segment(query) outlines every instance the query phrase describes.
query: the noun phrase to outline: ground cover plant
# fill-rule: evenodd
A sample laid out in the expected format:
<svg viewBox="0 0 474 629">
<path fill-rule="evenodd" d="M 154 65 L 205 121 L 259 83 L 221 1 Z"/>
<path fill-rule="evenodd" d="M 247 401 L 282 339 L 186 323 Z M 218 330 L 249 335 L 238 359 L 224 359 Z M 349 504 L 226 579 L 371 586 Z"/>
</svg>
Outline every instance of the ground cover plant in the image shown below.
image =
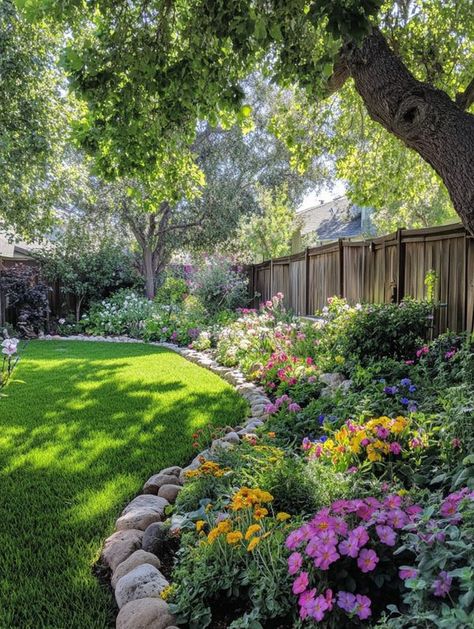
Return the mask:
<svg viewBox="0 0 474 629">
<path fill-rule="evenodd" d="M 31 341 L 22 352 L 22 357 L 0 399 L 0 483 L 2 490 L 0 541 L 0 626 L 26 629 L 42 627 L 104 628 L 114 621 L 110 595 L 92 575 L 92 566 L 98 558 L 103 540 L 113 531 L 114 521 L 128 500 L 138 492 L 146 478 L 164 466 L 187 463 L 193 455 L 192 434 L 201 427 L 240 422 L 246 410 L 242 400 L 218 377 L 161 348 L 137 344 Z"/>
</svg>

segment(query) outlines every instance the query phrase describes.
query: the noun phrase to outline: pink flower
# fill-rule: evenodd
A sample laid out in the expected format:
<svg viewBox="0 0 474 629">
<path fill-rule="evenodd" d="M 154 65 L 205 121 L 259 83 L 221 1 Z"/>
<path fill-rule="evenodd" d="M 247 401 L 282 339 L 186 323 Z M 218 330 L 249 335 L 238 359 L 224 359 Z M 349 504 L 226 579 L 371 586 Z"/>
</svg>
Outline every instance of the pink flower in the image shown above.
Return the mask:
<svg viewBox="0 0 474 629">
<path fill-rule="evenodd" d="M 292 550 L 296 549 L 304 540 L 304 532 L 300 529 L 296 529 L 290 533 L 286 540 L 285 545 L 287 549 Z"/>
<path fill-rule="evenodd" d="M 396 541 L 396 534 L 392 528 L 388 526 L 377 525 L 376 530 L 377 534 L 381 542 L 389 546 L 394 546 Z"/>
<path fill-rule="evenodd" d="M 387 517 L 387 523 L 396 529 L 400 529 L 404 527 L 408 522 L 408 518 L 406 514 L 400 509 L 393 509 L 392 511 L 388 512 Z"/>
<path fill-rule="evenodd" d="M 308 617 L 310 611 L 308 611 L 312 604 L 314 600 L 316 592 L 316 588 L 308 590 L 299 595 L 300 614 L 300 618 L 303 620 Z"/>
<path fill-rule="evenodd" d="M 381 439 L 385 439 L 389 436 L 390 432 L 388 429 L 382 426 L 378 426 L 376 429 L 377 436 Z"/>
<path fill-rule="evenodd" d="M 453 438 L 451 442 L 452 447 L 455 448 L 461 448 L 461 446 L 462 444 L 460 439 L 458 438 Z"/>
<path fill-rule="evenodd" d="M 298 403 L 293 402 L 288 405 L 288 411 L 293 412 L 298 412 L 302 409 L 301 408 Z"/>
<path fill-rule="evenodd" d="M 357 563 L 361 571 L 365 573 L 370 572 L 374 570 L 379 560 L 378 556 L 373 550 L 369 549 L 361 549 L 357 562 Z"/>
<path fill-rule="evenodd" d="M 398 442 L 394 442 L 390 444 L 390 452 L 396 455 L 398 455 L 401 453 L 402 449 L 399 443 Z"/>
<path fill-rule="evenodd" d="M 324 619 L 325 612 L 328 608 L 328 604 L 325 597 L 322 595 L 320 595 L 312 601 L 308 607 L 308 614 L 318 622 Z"/>
<path fill-rule="evenodd" d="M 371 600 L 366 596 L 357 594 L 356 597 L 357 604 L 356 611 L 357 616 L 362 620 L 366 619 L 371 616 Z"/>
<path fill-rule="evenodd" d="M 307 572 L 302 572 L 295 580 L 292 587 L 293 594 L 299 594 L 305 591 L 309 583 L 309 576 Z"/>
<path fill-rule="evenodd" d="M 405 580 L 415 578 L 418 576 L 418 570 L 412 567 L 404 566 L 402 566 L 399 570 L 399 575 L 400 579 Z"/>
<path fill-rule="evenodd" d="M 327 545 L 315 549 L 314 554 L 314 565 L 322 570 L 327 570 L 329 566 L 340 558 L 340 556 L 337 552 L 335 546 L 331 546 Z"/>
<path fill-rule="evenodd" d="M 402 503 L 402 499 L 400 495 L 393 494 L 386 497 L 383 503 L 385 507 L 392 509 L 400 507 Z"/>
<path fill-rule="evenodd" d="M 332 590 L 328 588 L 325 593 L 325 595 L 324 595 L 328 606 L 328 610 L 331 611 L 333 608 L 334 601 L 333 592 Z"/>
<path fill-rule="evenodd" d="M 296 574 L 301 568 L 303 563 L 303 559 L 302 555 L 298 552 L 293 552 L 288 559 L 288 571 L 290 575 Z"/>
</svg>

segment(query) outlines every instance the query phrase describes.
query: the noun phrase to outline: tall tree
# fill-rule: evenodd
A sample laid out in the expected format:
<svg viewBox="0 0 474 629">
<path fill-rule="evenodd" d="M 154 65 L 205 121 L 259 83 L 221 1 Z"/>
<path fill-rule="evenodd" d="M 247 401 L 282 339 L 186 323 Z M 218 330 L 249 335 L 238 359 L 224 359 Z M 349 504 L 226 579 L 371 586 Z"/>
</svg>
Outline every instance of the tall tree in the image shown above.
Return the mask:
<svg viewBox="0 0 474 629">
<path fill-rule="evenodd" d="M 468 57 L 462 56 L 453 64 L 456 48 L 466 50 L 472 42 L 472 3 L 468 0 L 399 0 L 382 4 L 382 0 L 232 0 L 221 2 L 190 0 L 172 4 L 166 0 L 97 0 L 86 3 L 90 10 L 82 14 L 74 0 L 58 3 L 60 18 L 69 17 L 77 24 L 87 19 L 88 31 L 78 30 L 67 56 L 73 83 L 89 106 L 78 131 L 83 143 L 97 154 L 101 168 L 109 175 L 151 172 L 176 153 L 184 138 L 186 146 L 191 146 L 198 119 L 208 118 L 212 123 L 231 114 L 244 119 L 249 113 L 242 100 L 243 93 L 239 86 L 243 77 L 261 65 L 281 84 L 299 84 L 317 98 L 339 90 L 350 78 L 370 117 L 420 156 L 438 173 L 466 227 L 474 233 L 474 117 L 468 110 L 474 100 L 474 83 Z M 443 75 L 451 74 L 458 78 L 458 95 L 443 90 Z M 445 27 L 449 21 L 451 29 L 444 41 L 437 36 Z M 35 7 L 51 7 L 48 0 L 36 0 Z"/>
<path fill-rule="evenodd" d="M 51 224 L 54 208 L 60 198 L 67 194 L 65 185 L 66 163 L 64 152 L 70 130 L 69 125 L 74 108 L 67 96 L 67 84 L 64 72 L 59 65 L 59 56 L 61 49 L 61 32 L 44 23 L 30 24 L 16 8 L 12 0 L 2 0 L 0 6 L 0 228 L 12 228 L 26 236 L 40 235 Z"/>
</svg>

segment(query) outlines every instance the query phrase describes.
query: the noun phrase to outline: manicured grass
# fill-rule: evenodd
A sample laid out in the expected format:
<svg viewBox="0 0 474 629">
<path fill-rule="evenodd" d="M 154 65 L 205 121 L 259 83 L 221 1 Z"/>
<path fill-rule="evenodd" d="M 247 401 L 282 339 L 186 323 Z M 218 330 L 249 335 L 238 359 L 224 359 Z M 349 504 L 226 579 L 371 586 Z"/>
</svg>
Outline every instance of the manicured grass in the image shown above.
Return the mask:
<svg viewBox="0 0 474 629">
<path fill-rule="evenodd" d="M 128 500 L 138 493 L 144 481 L 165 466 L 187 463 L 193 456 L 192 434 L 199 426 L 235 424 L 246 414 L 245 404 L 229 385 L 213 374 L 188 362 L 173 352 L 147 345 L 53 341 L 29 343 L 0 404 L 0 629 L 91 629 L 112 626 L 113 618 L 110 593 L 98 583 L 91 570 L 99 555 L 102 542 L 113 530 L 114 521 Z"/>
</svg>

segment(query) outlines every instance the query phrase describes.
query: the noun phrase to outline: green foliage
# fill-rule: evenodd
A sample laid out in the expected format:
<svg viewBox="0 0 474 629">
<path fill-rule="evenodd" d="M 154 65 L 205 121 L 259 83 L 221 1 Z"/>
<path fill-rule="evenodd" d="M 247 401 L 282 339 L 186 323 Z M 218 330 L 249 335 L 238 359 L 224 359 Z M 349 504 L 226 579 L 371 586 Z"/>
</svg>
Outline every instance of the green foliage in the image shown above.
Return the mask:
<svg viewBox="0 0 474 629">
<path fill-rule="evenodd" d="M 298 227 L 298 223 L 295 211 L 289 205 L 287 195 L 283 189 L 274 193 L 269 191 L 261 190 L 259 196 L 263 214 L 242 218 L 235 240 L 229 244 L 231 248 L 241 260 L 250 263 L 256 263 L 289 254 L 291 250 L 291 239 Z"/>
<path fill-rule="evenodd" d="M 366 364 L 372 360 L 387 357 L 411 359 L 426 337 L 431 326 L 431 303 L 406 299 L 399 304 L 373 304 L 351 308 L 342 300 L 333 297 L 327 310 L 328 318 L 323 331 L 320 349 L 322 354 L 326 353 L 330 356 L 340 356 L 354 359 L 362 364 Z"/>
<path fill-rule="evenodd" d="M 240 268 L 233 265 L 226 259 L 222 257 L 215 257 L 207 260 L 203 266 L 198 270 L 194 278 L 194 284 L 193 291 L 200 300 L 209 315 L 215 315 L 222 310 L 234 310 L 247 304 L 249 299 L 248 290 L 248 278 L 245 272 Z"/>
<path fill-rule="evenodd" d="M 49 316 L 48 287 L 38 276 L 38 270 L 27 265 L 18 264 L 14 266 L 0 269 L 0 291 L 8 302 L 10 308 L 14 308 L 16 315 L 16 326 L 21 335 L 32 336 L 44 331 Z"/>
</svg>

